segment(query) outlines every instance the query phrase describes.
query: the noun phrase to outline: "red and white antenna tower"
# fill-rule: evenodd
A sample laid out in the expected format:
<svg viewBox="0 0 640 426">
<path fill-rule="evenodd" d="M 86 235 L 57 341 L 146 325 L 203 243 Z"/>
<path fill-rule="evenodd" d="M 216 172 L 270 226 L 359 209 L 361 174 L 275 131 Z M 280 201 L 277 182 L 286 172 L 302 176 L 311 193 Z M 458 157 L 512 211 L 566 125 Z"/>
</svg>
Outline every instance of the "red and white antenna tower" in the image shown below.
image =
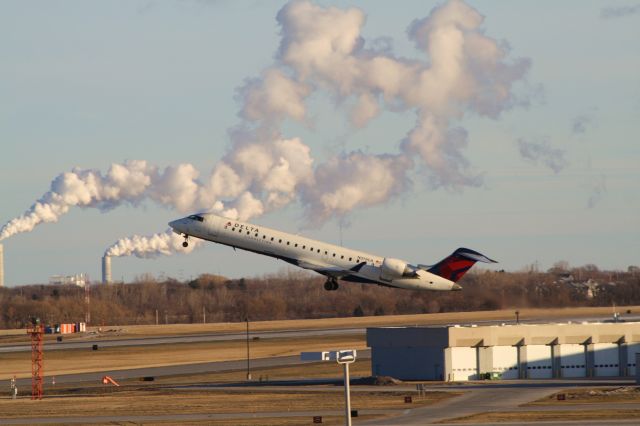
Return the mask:
<svg viewBox="0 0 640 426">
<path fill-rule="evenodd" d="M 44 326 L 41 324 L 39 319 L 32 319 L 32 325 L 27 332 L 31 337 L 31 346 L 32 350 L 31 354 L 32 364 L 32 400 L 38 399 L 42 399 L 43 393 L 43 344 Z"/>
</svg>

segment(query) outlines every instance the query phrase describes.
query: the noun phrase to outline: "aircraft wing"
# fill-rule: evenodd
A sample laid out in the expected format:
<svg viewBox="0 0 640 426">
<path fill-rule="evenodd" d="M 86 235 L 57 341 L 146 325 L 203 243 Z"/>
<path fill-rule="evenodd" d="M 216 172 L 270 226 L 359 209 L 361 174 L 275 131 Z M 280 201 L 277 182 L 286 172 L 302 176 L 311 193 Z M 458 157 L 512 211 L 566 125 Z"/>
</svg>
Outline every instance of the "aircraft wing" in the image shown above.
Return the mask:
<svg viewBox="0 0 640 426">
<path fill-rule="evenodd" d="M 366 264 L 366 262 L 362 262 L 349 269 L 342 268 L 331 265 L 323 265 L 303 260 L 297 260 L 297 266 L 305 269 L 309 269 L 319 273 L 323 275 L 333 277 L 337 279 L 356 273 Z"/>
</svg>

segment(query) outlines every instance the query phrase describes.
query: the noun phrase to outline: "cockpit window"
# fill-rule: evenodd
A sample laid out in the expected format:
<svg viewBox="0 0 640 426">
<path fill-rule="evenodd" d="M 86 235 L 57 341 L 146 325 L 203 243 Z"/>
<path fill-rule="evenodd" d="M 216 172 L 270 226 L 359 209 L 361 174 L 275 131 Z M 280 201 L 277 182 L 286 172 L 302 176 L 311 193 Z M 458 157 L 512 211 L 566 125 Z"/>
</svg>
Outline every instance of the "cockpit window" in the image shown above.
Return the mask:
<svg viewBox="0 0 640 426">
<path fill-rule="evenodd" d="M 187 217 L 190 219 L 195 220 L 200 222 L 204 222 L 204 217 L 199 215 L 192 215 Z"/>
</svg>

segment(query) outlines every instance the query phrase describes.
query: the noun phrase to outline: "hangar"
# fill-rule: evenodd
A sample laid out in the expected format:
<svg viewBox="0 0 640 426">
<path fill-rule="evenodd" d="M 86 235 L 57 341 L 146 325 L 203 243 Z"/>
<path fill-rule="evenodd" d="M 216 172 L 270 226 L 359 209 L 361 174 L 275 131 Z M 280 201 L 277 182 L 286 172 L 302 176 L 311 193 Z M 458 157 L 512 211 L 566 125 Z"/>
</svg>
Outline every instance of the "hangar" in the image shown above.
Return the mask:
<svg viewBox="0 0 640 426">
<path fill-rule="evenodd" d="M 602 377 L 632 377 L 636 375 L 636 354 L 640 353 L 640 322 L 620 323 L 516 324 L 488 326 L 469 325 L 410 327 L 367 328 L 367 346 L 371 348 L 372 374 L 390 376 L 404 380 L 433 380 L 462 381 L 489 378 L 516 379 Z"/>
</svg>

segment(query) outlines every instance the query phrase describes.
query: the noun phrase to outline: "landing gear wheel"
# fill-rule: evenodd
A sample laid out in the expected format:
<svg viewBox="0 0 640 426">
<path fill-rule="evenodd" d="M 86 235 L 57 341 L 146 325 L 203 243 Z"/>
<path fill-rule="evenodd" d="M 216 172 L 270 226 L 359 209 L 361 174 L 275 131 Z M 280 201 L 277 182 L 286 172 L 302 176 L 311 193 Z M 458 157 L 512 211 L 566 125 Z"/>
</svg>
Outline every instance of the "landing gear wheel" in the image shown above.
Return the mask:
<svg viewBox="0 0 640 426">
<path fill-rule="evenodd" d="M 183 247 L 186 248 L 187 248 L 189 244 L 188 241 L 188 235 L 186 235 L 184 236 L 185 240 L 182 244 Z"/>
<path fill-rule="evenodd" d="M 339 285 L 336 279 L 334 278 L 329 278 L 324 284 L 324 286 L 325 290 L 330 291 L 334 291 L 338 289 Z"/>
</svg>

